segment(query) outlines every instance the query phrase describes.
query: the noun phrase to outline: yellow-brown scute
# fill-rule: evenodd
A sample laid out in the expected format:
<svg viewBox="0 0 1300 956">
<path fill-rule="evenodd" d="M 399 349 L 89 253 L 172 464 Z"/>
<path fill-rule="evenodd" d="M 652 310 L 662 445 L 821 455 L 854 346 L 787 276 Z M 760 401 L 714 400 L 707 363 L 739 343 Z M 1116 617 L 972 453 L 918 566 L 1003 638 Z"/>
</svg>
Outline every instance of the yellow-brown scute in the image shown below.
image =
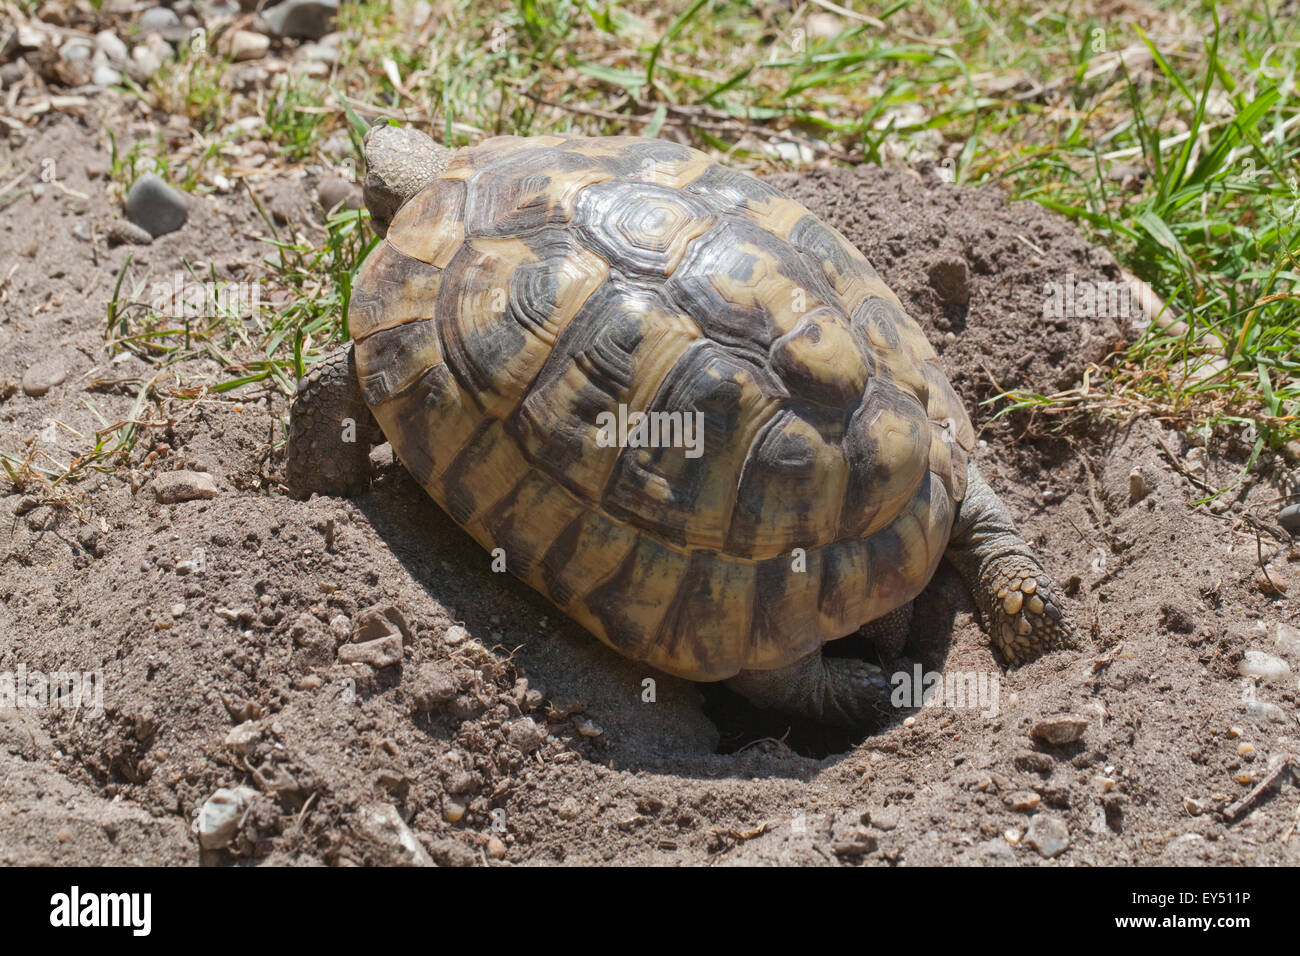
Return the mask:
<svg viewBox="0 0 1300 956">
<path fill-rule="evenodd" d="M 552 138 L 500 137 L 455 155 L 444 176 L 406 205 L 359 274 L 349 315 L 364 394 L 402 461 L 436 501 L 486 548 L 504 548 L 508 567 L 612 647 L 676 675 L 711 681 L 747 668 L 780 667 L 908 601 L 925 586 L 945 547 L 975 435 L 925 338 L 865 259 L 844 238 L 774 189 L 677 144 L 628 137 Z"/>
</svg>

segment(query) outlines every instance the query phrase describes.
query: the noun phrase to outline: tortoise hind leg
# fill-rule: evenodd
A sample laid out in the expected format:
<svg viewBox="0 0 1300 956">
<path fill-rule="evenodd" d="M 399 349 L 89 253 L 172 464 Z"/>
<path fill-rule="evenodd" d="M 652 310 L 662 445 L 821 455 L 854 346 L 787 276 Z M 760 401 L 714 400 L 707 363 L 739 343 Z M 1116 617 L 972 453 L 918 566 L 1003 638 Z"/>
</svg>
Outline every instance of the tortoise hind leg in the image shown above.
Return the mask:
<svg viewBox="0 0 1300 956">
<path fill-rule="evenodd" d="M 818 650 L 789 666 L 767 671 L 747 670 L 723 682 L 731 689 L 745 697 L 756 706 L 773 709 L 806 719 L 853 728 L 864 728 L 882 725 L 900 712 L 891 703 L 892 692 L 889 674 L 877 667 L 859 659 L 826 657 Z"/>
<path fill-rule="evenodd" d="M 345 497 L 363 492 L 369 485 L 369 452 L 372 444 L 383 441 L 382 433 L 365 403 L 358 383 L 352 345 L 348 343 L 325 356 L 299 381 L 291 412 L 286 458 L 286 484 L 289 494 L 296 498 L 307 498 L 313 493 Z"/>
<path fill-rule="evenodd" d="M 873 646 L 881 662 L 890 662 L 900 655 L 910 635 L 910 629 L 913 613 L 913 602 L 908 602 L 885 615 L 862 626 L 860 632 Z"/>
</svg>

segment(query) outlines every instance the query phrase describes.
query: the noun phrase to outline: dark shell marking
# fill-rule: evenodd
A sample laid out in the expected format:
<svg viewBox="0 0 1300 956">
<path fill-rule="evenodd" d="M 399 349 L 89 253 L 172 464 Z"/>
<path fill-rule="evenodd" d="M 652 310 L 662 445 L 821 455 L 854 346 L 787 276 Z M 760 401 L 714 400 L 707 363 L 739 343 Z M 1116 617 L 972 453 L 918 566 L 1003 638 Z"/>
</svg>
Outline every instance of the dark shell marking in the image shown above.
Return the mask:
<svg viewBox="0 0 1300 956">
<path fill-rule="evenodd" d="M 486 548 L 505 548 L 508 568 L 614 648 L 669 672 L 700 681 L 726 678 L 742 669 L 781 667 L 911 600 L 926 585 L 946 546 L 975 434 L 923 335 L 863 256 L 835 231 L 771 187 L 677 144 L 629 138 L 496 138 L 456 154 L 443 176 L 396 213 L 385 240 L 359 272 L 349 315 L 364 396 L 401 459 L 434 499 Z M 703 415 L 703 453 L 694 458 L 682 447 L 601 447 L 599 415 L 630 411 Z"/>
</svg>

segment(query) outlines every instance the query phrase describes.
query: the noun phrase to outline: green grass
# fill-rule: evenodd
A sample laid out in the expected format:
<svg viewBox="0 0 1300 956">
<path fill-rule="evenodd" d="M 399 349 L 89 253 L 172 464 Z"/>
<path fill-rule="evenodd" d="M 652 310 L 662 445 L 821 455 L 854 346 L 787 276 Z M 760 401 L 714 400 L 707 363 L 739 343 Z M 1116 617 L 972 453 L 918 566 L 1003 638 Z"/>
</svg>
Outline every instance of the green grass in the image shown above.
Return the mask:
<svg viewBox="0 0 1300 956">
<path fill-rule="evenodd" d="M 894 164 L 940 161 L 965 185 L 992 184 L 1068 216 L 1157 292 L 1183 324 L 1175 337 L 1155 324 L 1091 376 L 1088 396 L 1008 394 L 1004 406 L 1153 412 L 1191 427 L 1219 426 L 1247 436 L 1255 450 L 1300 438 L 1300 285 L 1300 96 L 1297 92 L 1300 20 L 1276 18 L 1264 0 L 1223 7 L 1169 2 L 1125 6 L 1127 21 L 1102 17 L 1098 3 L 943 4 L 933 0 L 852 5 L 857 13 L 837 14 L 833 3 L 806 2 L 790 13 L 777 4 L 699 0 L 661 4 L 591 0 L 453 0 L 416 25 L 410 3 L 349 3 L 341 9 L 341 62 L 332 86 L 312 78 L 247 96 L 229 92 L 219 57 L 170 72 L 145 94 L 187 112 L 206 137 L 239 115 L 259 115 L 284 161 L 311 160 L 333 132 L 350 129 L 346 103 L 366 120 L 384 114 L 421 125 L 454 146 L 502 133 L 681 134 L 734 165 L 768 171 L 811 159 Z M 219 352 L 230 371 L 228 389 L 267 379 L 286 391 L 303 365 L 340 336 L 353 271 L 372 244 L 363 216 L 348 214 L 316 249 L 268 236 L 274 281 L 287 295 L 245 345 L 255 346 L 258 358 L 239 361 L 210 328 L 199 333 L 199 347 Z M 164 361 L 177 356 L 174 333 L 150 340 Z"/>
</svg>

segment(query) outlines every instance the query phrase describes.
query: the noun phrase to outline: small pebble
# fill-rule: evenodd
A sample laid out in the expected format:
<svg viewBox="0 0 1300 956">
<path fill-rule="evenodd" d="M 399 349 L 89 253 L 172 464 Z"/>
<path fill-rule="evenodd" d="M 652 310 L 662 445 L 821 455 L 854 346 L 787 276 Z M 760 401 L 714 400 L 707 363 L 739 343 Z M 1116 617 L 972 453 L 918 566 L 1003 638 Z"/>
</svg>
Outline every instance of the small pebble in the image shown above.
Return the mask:
<svg viewBox="0 0 1300 956">
<path fill-rule="evenodd" d="M 261 728 L 255 721 L 245 721 L 229 731 L 222 744 L 225 748 L 239 755 L 246 755 L 250 753 L 261 736 Z"/>
<path fill-rule="evenodd" d="M 1300 503 L 1296 503 L 1283 508 L 1278 514 L 1278 520 L 1282 527 L 1292 535 L 1300 535 Z"/>
<path fill-rule="evenodd" d="M 385 803 L 369 805 L 358 812 L 356 828 L 359 834 L 383 854 L 385 862 L 392 865 L 414 867 L 427 867 L 433 865 L 433 860 L 403 820 L 395 806 Z"/>
<path fill-rule="evenodd" d="M 161 503 L 175 503 L 193 500 L 215 498 L 220 494 L 212 475 L 205 472 L 185 471 L 163 472 L 154 479 L 152 485 L 157 500 Z"/>
<path fill-rule="evenodd" d="M 29 367 L 24 373 L 22 379 L 22 387 L 25 394 L 34 397 L 43 395 L 66 380 L 69 370 L 63 359 L 56 357 L 41 361 Z"/>
<path fill-rule="evenodd" d="M 151 32 L 161 32 L 169 28 L 178 26 L 180 22 L 179 18 L 173 10 L 162 6 L 156 6 L 143 11 L 138 21 L 139 32 L 142 36 Z"/>
<path fill-rule="evenodd" d="M 1285 660 L 1257 650 L 1246 650 L 1242 659 L 1238 665 L 1238 673 L 1245 677 L 1254 677 L 1264 681 L 1288 679 L 1291 674 L 1291 668 Z"/>
<path fill-rule="evenodd" d="M 126 43 L 110 30 L 103 30 L 95 35 L 95 45 L 105 56 L 109 64 L 119 67 L 123 66 L 128 62 L 129 52 Z"/>
<path fill-rule="evenodd" d="M 144 44 L 138 44 L 131 50 L 131 58 L 127 71 L 138 82 L 146 82 L 161 69 L 162 60 L 154 51 Z"/>
<path fill-rule="evenodd" d="M 90 59 L 94 51 L 94 47 L 91 41 L 83 37 L 73 37 L 66 41 L 59 49 L 59 58 L 66 63 L 75 63 L 84 62 Z"/>
<path fill-rule="evenodd" d="M 1050 718 L 1037 723 L 1030 729 L 1030 738 L 1052 746 L 1064 746 L 1078 741 L 1083 735 L 1089 723 L 1087 718 L 1067 715 Z"/>
<path fill-rule="evenodd" d="M 338 660 L 344 664 L 362 663 L 380 669 L 400 663 L 402 659 L 402 642 L 399 636 L 391 635 L 386 637 L 361 643 L 350 643 L 342 645 L 338 650 Z"/>
<path fill-rule="evenodd" d="M 204 804 L 198 816 L 195 826 L 201 847 L 205 849 L 219 849 L 228 846 L 234 838 L 249 802 L 256 796 L 256 791 L 246 786 L 218 789 Z"/>
<path fill-rule="evenodd" d="M 1015 791 L 1004 796 L 1003 801 L 1006 806 L 1017 811 L 1025 811 L 1034 810 L 1041 802 L 1041 796 L 1033 791 Z"/>
<path fill-rule="evenodd" d="M 341 209 L 359 209 L 364 204 L 360 189 L 354 184 L 340 177 L 332 177 L 323 181 L 317 190 L 317 200 L 324 211 L 328 213 L 336 208 Z"/>
<path fill-rule="evenodd" d="M 141 245 L 150 245 L 153 241 L 153 236 L 145 229 L 127 220 L 118 220 L 109 221 L 105 230 L 105 235 L 110 246 L 126 244 Z"/>
<path fill-rule="evenodd" d="M 546 730 L 529 717 L 524 717 L 513 721 L 506 725 L 505 731 L 508 742 L 525 754 L 530 754 L 537 750 L 545 741 L 547 736 Z"/>
<path fill-rule="evenodd" d="M 187 219 L 188 203 L 184 195 L 170 186 L 154 173 L 145 173 L 136 179 L 128 193 L 125 206 L 127 218 L 155 238 L 161 235 L 180 229 Z"/>
<path fill-rule="evenodd" d="M 491 837 L 487 844 L 487 854 L 489 858 L 498 860 L 503 859 L 506 855 L 507 849 L 504 843 L 498 837 Z"/>
<path fill-rule="evenodd" d="M 261 34 L 245 30 L 235 30 L 230 36 L 228 42 L 229 55 L 236 63 L 264 58 L 269 50 L 270 42 L 269 38 Z"/>
<path fill-rule="evenodd" d="M 1038 814 L 1032 818 L 1024 836 L 1025 842 L 1036 850 L 1042 858 L 1051 859 L 1063 853 L 1070 845 L 1068 828 L 1064 822 L 1053 816 Z"/>
<path fill-rule="evenodd" d="M 1129 489 L 1129 504 L 1136 504 L 1149 494 L 1150 488 L 1140 467 L 1134 467 L 1130 473 L 1128 481 Z"/>
<path fill-rule="evenodd" d="M 104 64 L 94 68 L 92 76 L 92 84 L 103 87 L 116 86 L 122 82 L 122 74 L 120 70 L 110 65 Z"/>
<path fill-rule="evenodd" d="M 261 13 L 274 36 L 313 40 L 318 40 L 333 31 L 338 9 L 337 0 L 286 0 Z"/>
<path fill-rule="evenodd" d="M 1274 647 L 1279 653 L 1294 659 L 1300 659 L 1300 630 L 1286 623 L 1277 624 Z"/>
</svg>

